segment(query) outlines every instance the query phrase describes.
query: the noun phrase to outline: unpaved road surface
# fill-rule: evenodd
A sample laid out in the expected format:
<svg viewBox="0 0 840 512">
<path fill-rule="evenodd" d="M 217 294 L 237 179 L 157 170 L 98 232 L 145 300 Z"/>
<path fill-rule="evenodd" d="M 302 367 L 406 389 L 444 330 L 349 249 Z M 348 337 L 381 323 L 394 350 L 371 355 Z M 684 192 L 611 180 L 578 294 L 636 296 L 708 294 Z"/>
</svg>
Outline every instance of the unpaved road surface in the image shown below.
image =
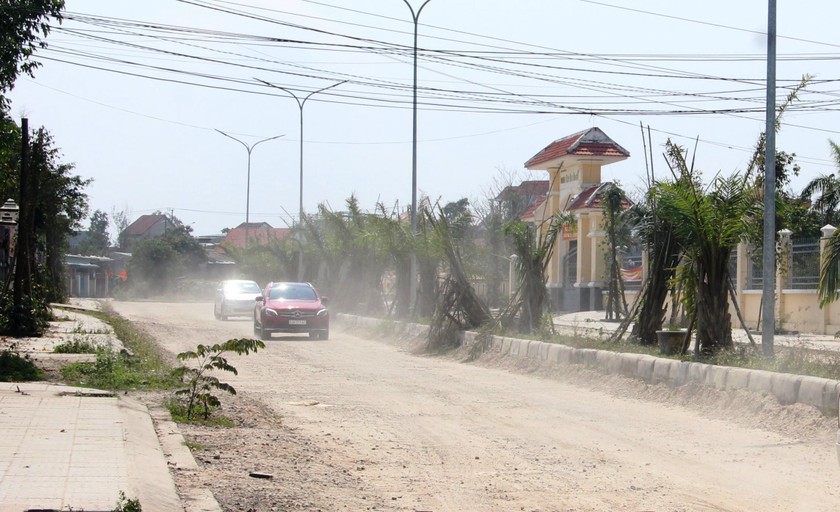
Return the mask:
<svg viewBox="0 0 840 512">
<path fill-rule="evenodd" d="M 416 354 L 405 342 L 338 330 L 334 324 L 330 341 L 277 335 L 257 354 L 229 358 L 240 375 L 220 374 L 218 378 L 235 386 L 239 395 L 224 399 L 223 413 L 240 422 L 236 429 L 182 427 L 201 467 L 200 471 L 175 471 L 178 488 L 209 487 L 225 510 L 476 511 L 840 511 L 840 472 L 834 453 L 835 420 L 803 406 L 781 407 L 774 400 L 743 393 L 727 393 L 689 388 L 674 390 L 568 367 L 524 367 L 490 355 L 467 365 L 456 355 L 431 357 Z M 144 326 L 172 354 L 204 344 L 253 335 L 250 320 L 214 321 L 211 304 L 113 303 L 114 310 Z M 272 480 L 248 477 L 252 470 L 273 475 Z"/>
</svg>

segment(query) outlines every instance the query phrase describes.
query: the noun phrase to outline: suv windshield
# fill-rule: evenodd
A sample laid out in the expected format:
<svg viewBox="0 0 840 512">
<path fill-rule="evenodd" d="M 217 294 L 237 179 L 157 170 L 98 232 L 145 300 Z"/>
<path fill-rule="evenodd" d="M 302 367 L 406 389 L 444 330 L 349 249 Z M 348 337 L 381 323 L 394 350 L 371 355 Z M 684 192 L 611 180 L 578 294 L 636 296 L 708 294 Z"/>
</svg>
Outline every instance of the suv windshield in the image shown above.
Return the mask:
<svg viewBox="0 0 840 512">
<path fill-rule="evenodd" d="M 226 282 L 224 287 L 227 292 L 234 293 L 251 293 L 260 294 L 261 290 L 259 286 L 256 282 L 248 281 L 234 281 L 232 282 Z"/>
<path fill-rule="evenodd" d="M 271 287 L 269 299 L 272 300 L 316 300 L 316 293 L 311 287 L 303 285 L 280 285 Z"/>
</svg>

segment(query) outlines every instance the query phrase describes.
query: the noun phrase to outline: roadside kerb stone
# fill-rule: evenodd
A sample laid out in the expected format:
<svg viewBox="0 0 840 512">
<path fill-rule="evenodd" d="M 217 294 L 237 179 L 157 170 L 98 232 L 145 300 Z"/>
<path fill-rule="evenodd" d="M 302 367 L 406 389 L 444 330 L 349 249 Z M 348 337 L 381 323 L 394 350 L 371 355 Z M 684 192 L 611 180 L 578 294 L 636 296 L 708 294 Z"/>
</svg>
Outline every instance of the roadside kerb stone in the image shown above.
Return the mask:
<svg viewBox="0 0 840 512">
<path fill-rule="evenodd" d="M 557 362 L 561 364 L 572 364 L 573 356 L 573 350 L 570 346 L 561 345 L 558 352 L 557 357 Z"/>
<path fill-rule="evenodd" d="M 648 383 L 652 383 L 654 364 L 657 358 L 647 355 L 641 354 L 639 357 L 636 369 L 636 374 L 637 378 L 641 379 Z"/>
<path fill-rule="evenodd" d="M 684 361 L 678 361 L 677 364 L 672 365 L 672 370 L 674 373 L 674 386 L 677 387 L 685 385 L 689 383 L 689 368 L 690 362 Z"/>
<path fill-rule="evenodd" d="M 541 361 L 548 361 L 548 354 L 550 347 L 554 344 L 543 342 L 541 342 L 539 348 L 539 356 L 538 356 Z"/>
<path fill-rule="evenodd" d="M 597 353 L 596 357 L 598 368 L 608 373 L 620 374 L 621 360 L 615 352 L 601 350 Z"/>
<path fill-rule="evenodd" d="M 620 374 L 629 378 L 637 378 L 637 369 L 639 360 L 641 356 L 640 354 L 622 353 L 624 354 L 619 354 L 620 364 Z"/>
<path fill-rule="evenodd" d="M 508 337 L 501 337 L 501 347 L 500 351 L 501 355 L 509 355 L 511 351 L 512 339 Z"/>
<path fill-rule="evenodd" d="M 745 390 L 749 388 L 749 381 L 752 371 L 744 368 L 729 368 L 725 385 L 725 389 L 730 390 Z"/>
<path fill-rule="evenodd" d="M 491 347 L 494 351 L 499 352 L 501 351 L 503 341 L 503 337 L 495 336 L 496 335 L 491 335 Z"/>
<path fill-rule="evenodd" d="M 726 382 L 729 371 L 729 367 L 721 366 L 709 365 L 707 371 L 705 384 L 706 386 L 720 390 L 726 389 Z"/>
<path fill-rule="evenodd" d="M 762 370 L 752 370 L 748 384 L 748 388 L 749 390 L 757 393 L 772 394 L 772 377 L 774 373 Z"/>
<path fill-rule="evenodd" d="M 771 378 L 771 389 L 772 393 L 782 405 L 789 405 L 796 402 L 801 381 L 803 377 L 800 375 L 778 373 L 774 373 Z"/>
<path fill-rule="evenodd" d="M 528 359 L 538 360 L 540 356 L 540 349 L 543 342 L 538 341 L 534 340 L 531 340 L 528 347 L 527 356 Z"/>
<path fill-rule="evenodd" d="M 709 365 L 695 362 L 690 362 L 688 365 L 686 384 L 690 384 L 702 386 L 706 384 L 706 376 L 709 370 Z"/>
<path fill-rule="evenodd" d="M 523 344 L 528 342 L 525 341 L 527 340 L 523 340 L 515 338 L 511 338 L 511 343 L 509 353 L 510 356 L 518 358 Z M 525 347 L 527 350 L 527 345 Z"/>
<path fill-rule="evenodd" d="M 664 383 L 673 386 L 671 379 L 671 371 L 673 360 L 664 358 L 656 358 L 653 366 L 651 378 L 651 383 L 653 384 Z"/>
<path fill-rule="evenodd" d="M 582 355 L 582 363 L 588 368 L 597 368 L 597 353 L 600 351 L 593 349 L 581 349 Z"/>
<path fill-rule="evenodd" d="M 823 406 L 822 410 L 827 413 L 838 414 L 838 398 L 840 395 L 840 382 L 836 381 L 829 381 L 824 388 L 823 401 Z"/>
<path fill-rule="evenodd" d="M 822 410 L 826 407 L 826 397 L 829 393 L 829 387 L 836 388 L 837 382 L 832 380 L 810 376 L 804 376 L 801 381 L 797 397 L 797 402 L 813 406 Z M 833 406 L 835 409 L 838 405 L 835 400 Z"/>
</svg>

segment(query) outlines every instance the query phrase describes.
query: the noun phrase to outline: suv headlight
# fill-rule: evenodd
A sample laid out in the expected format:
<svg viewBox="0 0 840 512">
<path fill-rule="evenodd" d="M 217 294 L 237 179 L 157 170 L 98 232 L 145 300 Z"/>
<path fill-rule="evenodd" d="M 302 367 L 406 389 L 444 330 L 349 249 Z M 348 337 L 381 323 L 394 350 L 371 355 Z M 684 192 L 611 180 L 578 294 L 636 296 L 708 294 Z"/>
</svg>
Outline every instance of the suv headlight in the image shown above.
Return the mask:
<svg viewBox="0 0 840 512">
<path fill-rule="evenodd" d="M 323 317 L 328 316 L 328 309 L 324 308 L 324 309 L 319 310 L 317 314 L 318 317 Z"/>
<path fill-rule="evenodd" d="M 274 310 L 266 307 L 265 314 L 269 316 L 274 316 L 274 317 L 278 316 L 278 315 L 277 311 Z"/>
</svg>

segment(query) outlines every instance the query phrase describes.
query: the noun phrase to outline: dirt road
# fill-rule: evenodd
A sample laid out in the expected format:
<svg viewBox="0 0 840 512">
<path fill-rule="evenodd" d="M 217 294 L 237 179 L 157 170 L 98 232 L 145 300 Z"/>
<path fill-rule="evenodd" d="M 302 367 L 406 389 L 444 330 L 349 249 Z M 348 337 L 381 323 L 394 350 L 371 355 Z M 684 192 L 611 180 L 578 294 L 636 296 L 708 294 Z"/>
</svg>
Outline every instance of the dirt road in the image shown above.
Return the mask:
<svg viewBox="0 0 840 512">
<path fill-rule="evenodd" d="M 225 413 L 245 423 L 239 428 L 223 431 L 190 427 L 183 428 L 203 469 L 175 475 L 179 486 L 208 486 L 227 510 L 552 511 L 835 511 L 840 509 L 839 471 L 834 452 L 835 421 L 803 406 L 779 407 L 773 400 L 749 395 L 686 388 L 677 391 L 577 369 L 522 367 L 489 356 L 468 365 L 455 358 L 414 355 L 408 347 L 389 340 L 372 340 L 344 333 L 334 327 L 329 341 L 278 335 L 257 355 L 230 358 L 240 375 L 218 375 L 238 389 L 238 396 L 225 401 Z M 214 321 L 211 304 L 112 303 L 121 315 L 141 323 L 173 354 L 206 343 L 253 335 L 250 320 Z M 272 473 L 272 480 L 248 478 L 249 470 Z"/>
</svg>

